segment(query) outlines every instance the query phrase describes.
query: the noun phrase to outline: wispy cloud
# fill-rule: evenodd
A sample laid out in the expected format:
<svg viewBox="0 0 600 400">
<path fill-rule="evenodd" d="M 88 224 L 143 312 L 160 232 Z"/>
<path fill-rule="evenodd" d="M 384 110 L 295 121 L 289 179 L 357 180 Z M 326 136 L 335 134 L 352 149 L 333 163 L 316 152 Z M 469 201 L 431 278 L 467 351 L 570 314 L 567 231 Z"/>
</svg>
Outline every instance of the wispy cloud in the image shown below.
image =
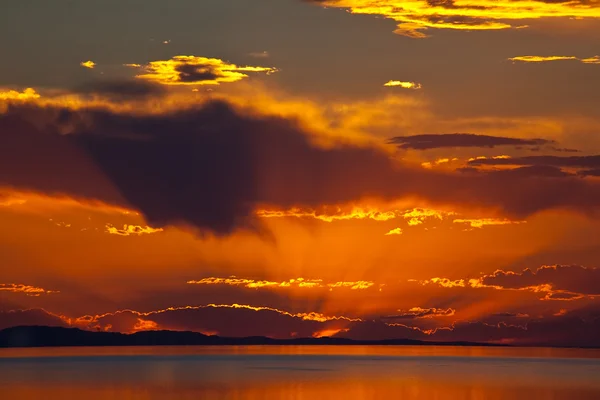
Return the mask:
<svg viewBox="0 0 600 400">
<path fill-rule="evenodd" d="M 528 55 L 526 56 L 520 56 L 509 58 L 509 60 L 514 62 L 533 63 L 538 63 L 560 61 L 578 61 L 585 64 L 600 64 L 600 56 L 595 56 L 587 58 L 581 58 L 574 56 L 532 56 Z"/>
<path fill-rule="evenodd" d="M 6 284 L 0 283 L 0 291 L 6 292 L 17 293 L 21 293 L 33 297 L 39 297 L 40 295 L 47 294 L 59 293 L 59 291 L 48 290 L 43 288 L 29 285 L 19 284 L 9 283 L 11 284 Z"/>
<path fill-rule="evenodd" d="M 467 224 L 473 228 L 482 228 L 485 226 L 495 226 L 523 224 L 527 221 L 514 221 L 506 219 L 486 218 L 482 218 L 480 219 L 454 219 L 452 223 Z"/>
<path fill-rule="evenodd" d="M 335 289 L 336 288 L 348 288 L 352 290 L 361 290 L 371 288 L 376 284 L 371 281 L 342 281 L 326 283 L 321 279 L 314 279 L 296 278 L 283 281 L 257 280 L 232 276 L 227 278 L 213 277 L 204 278 L 199 280 L 193 280 L 187 281 L 187 284 L 202 285 L 219 285 L 240 286 L 253 289 L 270 288 L 302 288 L 306 289 L 323 288 Z"/>
<path fill-rule="evenodd" d="M 422 85 L 419 83 L 407 81 L 403 81 L 391 80 L 384 84 L 385 87 L 398 87 L 406 89 L 413 89 L 417 90 L 422 88 Z"/>
<path fill-rule="evenodd" d="M 383 316 L 382 319 L 418 319 L 425 318 L 446 317 L 453 316 L 457 310 L 450 308 L 445 309 L 441 308 L 431 308 L 413 307 L 407 310 L 397 310 L 398 314 Z"/>
</svg>

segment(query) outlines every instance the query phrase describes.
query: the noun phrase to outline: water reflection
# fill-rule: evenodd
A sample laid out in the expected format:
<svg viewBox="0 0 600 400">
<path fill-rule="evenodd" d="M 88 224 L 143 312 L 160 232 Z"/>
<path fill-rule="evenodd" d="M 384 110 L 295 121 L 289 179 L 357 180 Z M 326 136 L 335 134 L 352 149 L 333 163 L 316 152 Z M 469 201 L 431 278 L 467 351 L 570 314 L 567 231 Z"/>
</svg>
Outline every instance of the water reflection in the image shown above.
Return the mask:
<svg viewBox="0 0 600 400">
<path fill-rule="evenodd" d="M 194 347 L 17 349 L 0 349 L 0 392 L 2 398 L 89 399 L 311 399 L 341 398 L 346 400 L 359 399 L 546 399 L 600 399 L 600 362 L 597 351 L 543 349 L 396 347 L 345 346 L 341 347 L 267 347 Z"/>
</svg>

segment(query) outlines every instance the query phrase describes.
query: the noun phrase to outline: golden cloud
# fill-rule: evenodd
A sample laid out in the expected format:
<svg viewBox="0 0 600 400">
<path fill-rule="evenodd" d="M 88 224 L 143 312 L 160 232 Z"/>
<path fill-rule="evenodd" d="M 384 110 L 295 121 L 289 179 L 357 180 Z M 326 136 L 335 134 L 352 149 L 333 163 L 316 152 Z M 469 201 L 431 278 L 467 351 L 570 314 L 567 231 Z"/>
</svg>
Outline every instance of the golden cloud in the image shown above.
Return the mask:
<svg viewBox="0 0 600 400">
<path fill-rule="evenodd" d="M 433 284 L 438 285 L 442 287 L 448 288 L 461 287 L 465 287 L 466 285 L 464 279 L 455 280 L 451 280 L 447 278 L 434 277 L 428 280 L 421 280 L 409 279 L 408 282 L 415 282 L 420 284 L 424 286 L 426 285 Z"/>
<path fill-rule="evenodd" d="M 422 38 L 428 36 L 422 31 L 430 29 L 479 30 L 500 30 L 514 28 L 525 28 L 525 24 L 533 20 L 562 17 L 579 19 L 588 18 L 600 18 L 600 3 L 581 0 L 559 2 L 555 1 L 531 0 L 527 1 L 513 0 L 358 0 L 312 0 L 325 7 L 347 8 L 353 14 L 377 15 L 394 20 L 399 24 L 395 33 L 416 38 Z"/>
<path fill-rule="evenodd" d="M 461 223 L 470 225 L 470 227 L 475 228 L 482 228 L 485 226 L 495 226 L 506 225 L 523 224 L 527 221 L 514 221 L 506 219 L 484 218 L 482 219 L 457 219 L 453 220 L 453 223 Z"/>
<path fill-rule="evenodd" d="M 31 100 L 40 98 L 40 96 L 35 89 L 31 88 L 26 88 L 21 92 L 13 90 L 4 91 L 0 91 L 0 100 Z"/>
<path fill-rule="evenodd" d="M 344 281 L 328 283 L 324 283 L 322 279 L 312 279 L 298 278 L 281 281 L 258 280 L 243 278 L 239 278 L 232 276 L 227 278 L 211 277 L 205 278 L 198 280 L 193 280 L 187 281 L 187 284 L 206 285 L 221 285 L 240 286 L 257 289 L 264 288 L 289 288 L 293 287 L 302 288 L 329 288 L 330 290 L 336 288 L 349 288 L 352 290 L 357 290 L 368 289 L 376 284 L 370 281 Z"/>
<path fill-rule="evenodd" d="M 137 75 L 137 78 L 154 82 L 165 85 L 218 85 L 222 83 L 229 83 L 236 82 L 249 77 L 247 72 L 272 74 L 277 71 L 275 68 L 256 66 L 238 66 L 219 59 L 193 56 L 180 55 L 168 60 L 153 61 L 146 65 L 132 64 L 125 64 L 125 66 L 142 69 L 144 73 Z"/>
<path fill-rule="evenodd" d="M 59 291 L 48 290 L 43 288 L 29 285 L 19 284 L 4 284 L 0 283 L 0 291 L 8 292 L 13 293 L 22 293 L 28 296 L 34 297 L 38 297 L 43 294 L 59 293 Z"/>
<path fill-rule="evenodd" d="M 403 234 L 403 230 L 400 228 L 396 228 L 391 230 L 384 235 L 388 236 L 397 235 L 401 235 Z"/>
<path fill-rule="evenodd" d="M 537 63 L 557 61 L 578 61 L 585 64 L 600 64 L 600 56 L 596 56 L 588 58 L 580 58 L 573 56 L 518 56 L 516 57 L 509 58 L 510 61 L 518 62 L 533 63 Z"/>
<path fill-rule="evenodd" d="M 122 236 L 139 235 L 156 233 L 164 231 L 162 228 L 153 228 L 149 226 L 145 226 L 131 225 L 125 224 L 122 229 L 117 228 L 110 224 L 106 224 L 106 232 L 110 234 L 118 235 Z"/>
<path fill-rule="evenodd" d="M 436 284 L 442 287 L 449 288 L 457 287 L 479 289 L 491 289 L 503 291 L 525 291 L 543 295 L 540 300 L 570 301 L 582 299 L 594 299 L 600 297 L 597 287 L 589 284 L 595 282 L 600 274 L 600 269 L 575 265 L 571 266 L 552 265 L 550 266 L 542 266 L 534 270 L 526 269 L 517 272 L 511 271 L 497 270 L 491 274 L 482 274 L 477 278 L 453 280 L 438 277 L 427 280 L 420 280 L 410 279 L 409 282 L 414 282 L 423 285 Z"/>
<path fill-rule="evenodd" d="M 264 209 L 256 211 L 256 215 L 263 218 L 280 218 L 284 217 L 307 218 L 312 218 L 326 222 L 341 221 L 341 220 L 368 219 L 379 221 L 385 221 L 393 219 L 397 216 L 395 211 L 383 211 L 372 208 L 353 207 L 347 210 L 345 210 L 340 207 L 325 207 L 321 210 L 296 208 L 292 208 L 288 210 L 268 210 Z"/>
<path fill-rule="evenodd" d="M 81 61 L 80 66 L 81 66 L 85 68 L 91 69 L 95 68 L 96 64 L 96 63 L 90 60 L 82 62 Z"/>
<path fill-rule="evenodd" d="M 417 90 L 422 88 L 422 84 L 408 81 L 403 81 L 391 80 L 384 84 L 385 87 L 400 87 L 406 89 L 413 89 Z"/>
</svg>

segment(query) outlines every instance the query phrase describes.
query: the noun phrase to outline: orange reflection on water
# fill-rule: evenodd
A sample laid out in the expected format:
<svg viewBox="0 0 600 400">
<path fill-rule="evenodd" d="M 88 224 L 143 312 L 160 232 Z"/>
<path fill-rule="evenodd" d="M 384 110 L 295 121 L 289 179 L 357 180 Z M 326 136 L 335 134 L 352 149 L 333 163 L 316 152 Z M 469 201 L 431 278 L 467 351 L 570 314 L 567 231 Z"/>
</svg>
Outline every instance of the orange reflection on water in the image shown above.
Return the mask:
<svg viewBox="0 0 600 400">
<path fill-rule="evenodd" d="M 600 399 L 600 363 L 597 350 L 565 349 L 538 349 L 396 346 L 305 346 L 195 347 L 0 349 L 0 393 L 7 399 L 175 399 L 344 399 L 513 399 Z"/>
<path fill-rule="evenodd" d="M 595 358 L 600 359 L 600 349 L 563 348 L 525 347 L 495 346 L 420 346 L 403 345 L 399 346 L 375 345 L 308 345 L 298 346 L 288 345 L 284 346 L 272 345 L 253 345 L 251 346 L 176 346 L 78 347 L 0 348 L 0 358 L 35 357 L 67 357 L 90 356 L 134 356 L 151 355 L 156 356 L 187 355 L 336 355 L 381 356 L 400 357 L 404 356 L 417 357 L 437 356 L 444 357 L 505 357 L 528 358 Z"/>
</svg>

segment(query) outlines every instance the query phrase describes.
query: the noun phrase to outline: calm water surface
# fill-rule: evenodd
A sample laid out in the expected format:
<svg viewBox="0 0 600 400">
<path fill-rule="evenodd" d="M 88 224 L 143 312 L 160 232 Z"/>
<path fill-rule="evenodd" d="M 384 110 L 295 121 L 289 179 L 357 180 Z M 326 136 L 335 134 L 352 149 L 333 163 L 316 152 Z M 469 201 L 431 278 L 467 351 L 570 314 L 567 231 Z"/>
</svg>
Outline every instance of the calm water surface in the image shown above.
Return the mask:
<svg viewBox="0 0 600 400">
<path fill-rule="evenodd" d="M 0 399 L 325 399 L 509 399 L 513 400 L 528 399 L 600 399 L 600 350 L 397 346 L 283 346 L 184 347 L 49 348 L 45 349 L 0 349 Z"/>
</svg>

